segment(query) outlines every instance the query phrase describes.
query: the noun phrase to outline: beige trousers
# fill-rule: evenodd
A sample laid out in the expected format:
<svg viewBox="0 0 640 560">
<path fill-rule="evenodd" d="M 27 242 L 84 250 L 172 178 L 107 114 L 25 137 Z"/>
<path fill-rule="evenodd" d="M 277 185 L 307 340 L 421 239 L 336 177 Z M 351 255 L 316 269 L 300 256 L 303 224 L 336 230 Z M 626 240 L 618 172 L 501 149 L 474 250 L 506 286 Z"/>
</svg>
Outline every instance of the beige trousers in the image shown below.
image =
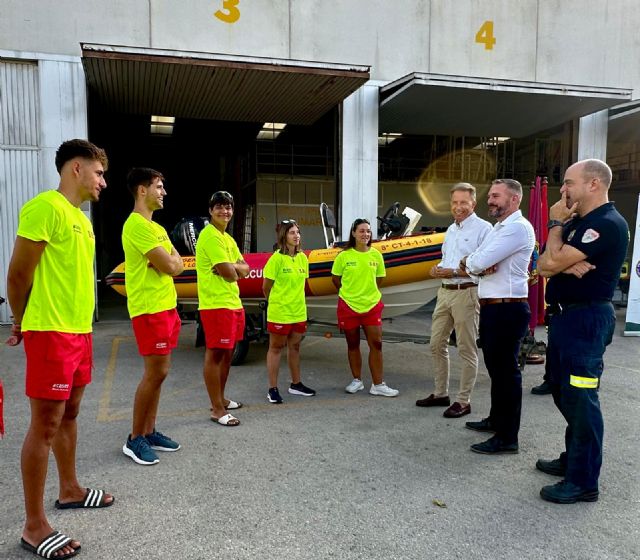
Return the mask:
<svg viewBox="0 0 640 560">
<path fill-rule="evenodd" d="M 479 320 L 479 312 L 478 287 L 472 287 L 460 290 L 449 290 L 441 287 L 438 292 L 436 306 L 433 312 L 430 343 L 434 368 L 435 387 L 434 394 L 437 397 L 448 395 L 450 364 L 449 358 L 448 343 L 452 330 L 456 331 L 457 348 L 462 362 L 462 367 L 459 392 L 456 401 L 465 404 L 470 403 L 470 396 L 476 381 L 478 366 L 478 350 L 476 342 L 478 334 Z"/>
</svg>

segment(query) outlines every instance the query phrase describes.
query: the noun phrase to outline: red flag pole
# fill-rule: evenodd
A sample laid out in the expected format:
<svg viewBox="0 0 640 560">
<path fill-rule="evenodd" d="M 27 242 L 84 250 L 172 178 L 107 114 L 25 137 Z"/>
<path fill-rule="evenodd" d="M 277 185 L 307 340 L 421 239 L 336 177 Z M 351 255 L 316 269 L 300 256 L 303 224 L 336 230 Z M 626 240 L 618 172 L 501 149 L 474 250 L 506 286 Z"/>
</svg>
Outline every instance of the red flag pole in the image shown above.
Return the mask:
<svg viewBox="0 0 640 560">
<path fill-rule="evenodd" d="M 541 188 L 540 177 L 536 177 L 535 183 L 532 183 L 530 191 L 529 210 L 528 218 L 534 229 L 536 240 L 536 245 L 531 263 L 528 298 L 531 311 L 531 317 L 529 325 L 532 336 L 538 323 L 539 293 L 539 279 L 536 268 L 539 251 L 541 212 L 541 205 L 540 192 Z"/>
<path fill-rule="evenodd" d="M 547 227 L 548 217 L 548 178 L 544 176 L 541 183 L 540 196 L 540 236 L 539 241 L 541 249 L 546 244 L 548 233 Z M 539 277 L 538 288 L 538 325 L 544 325 L 545 303 L 545 299 L 546 279 L 542 277 Z"/>
</svg>

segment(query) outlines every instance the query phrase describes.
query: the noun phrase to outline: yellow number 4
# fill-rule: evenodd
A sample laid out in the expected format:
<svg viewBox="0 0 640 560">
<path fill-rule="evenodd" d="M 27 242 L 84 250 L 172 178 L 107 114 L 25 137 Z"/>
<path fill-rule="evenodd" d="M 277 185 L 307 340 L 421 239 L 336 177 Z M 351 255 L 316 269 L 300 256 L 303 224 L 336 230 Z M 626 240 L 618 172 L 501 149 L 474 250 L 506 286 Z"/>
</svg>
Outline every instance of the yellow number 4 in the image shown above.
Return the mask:
<svg viewBox="0 0 640 560">
<path fill-rule="evenodd" d="M 492 50 L 494 45 L 496 44 L 496 40 L 494 36 L 493 21 L 487 19 L 482 25 L 477 32 L 475 36 L 475 42 L 479 43 L 484 44 L 486 50 Z"/>
<path fill-rule="evenodd" d="M 217 10 L 213 15 L 224 22 L 229 23 L 233 23 L 239 20 L 240 16 L 240 11 L 237 7 L 239 3 L 239 0 L 222 0 L 222 10 Z"/>
</svg>

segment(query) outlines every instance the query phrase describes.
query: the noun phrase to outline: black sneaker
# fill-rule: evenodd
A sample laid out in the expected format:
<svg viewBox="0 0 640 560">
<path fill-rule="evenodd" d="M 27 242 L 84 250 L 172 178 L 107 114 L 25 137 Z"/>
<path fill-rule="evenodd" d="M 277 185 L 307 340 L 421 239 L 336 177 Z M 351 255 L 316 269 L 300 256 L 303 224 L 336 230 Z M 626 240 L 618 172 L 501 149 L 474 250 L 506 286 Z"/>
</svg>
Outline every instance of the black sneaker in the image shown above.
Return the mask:
<svg viewBox="0 0 640 560">
<path fill-rule="evenodd" d="M 268 393 L 267 398 L 270 403 L 280 404 L 284 401 L 280 395 L 279 391 L 277 387 L 273 387 L 268 390 Z"/>
<path fill-rule="evenodd" d="M 308 397 L 314 396 L 316 393 L 316 391 L 312 389 L 307 387 L 301 382 L 297 383 L 292 383 L 289 388 L 288 391 L 290 394 L 303 396 Z"/>
</svg>

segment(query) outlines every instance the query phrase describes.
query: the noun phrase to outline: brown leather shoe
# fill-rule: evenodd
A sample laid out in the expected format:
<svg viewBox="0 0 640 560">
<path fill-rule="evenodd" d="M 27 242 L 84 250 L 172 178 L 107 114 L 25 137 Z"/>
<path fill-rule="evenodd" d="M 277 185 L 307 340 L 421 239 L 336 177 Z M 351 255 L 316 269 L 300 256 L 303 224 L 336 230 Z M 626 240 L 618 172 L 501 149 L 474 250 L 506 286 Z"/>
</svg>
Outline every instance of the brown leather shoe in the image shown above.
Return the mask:
<svg viewBox="0 0 640 560">
<path fill-rule="evenodd" d="M 435 397 L 434 394 L 430 394 L 427 398 L 416 400 L 416 406 L 423 407 L 450 406 L 450 400 L 449 396 L 439 397 Z"/>
<path fill-rule="evenodd" d="M 470 404 L 465 404 L 458 402 L 454 402 L 449 408 L 444 411 L 443 416 L 447 418 L 458 418 L 468 414 L 471 412 Z"/>
</svg>

